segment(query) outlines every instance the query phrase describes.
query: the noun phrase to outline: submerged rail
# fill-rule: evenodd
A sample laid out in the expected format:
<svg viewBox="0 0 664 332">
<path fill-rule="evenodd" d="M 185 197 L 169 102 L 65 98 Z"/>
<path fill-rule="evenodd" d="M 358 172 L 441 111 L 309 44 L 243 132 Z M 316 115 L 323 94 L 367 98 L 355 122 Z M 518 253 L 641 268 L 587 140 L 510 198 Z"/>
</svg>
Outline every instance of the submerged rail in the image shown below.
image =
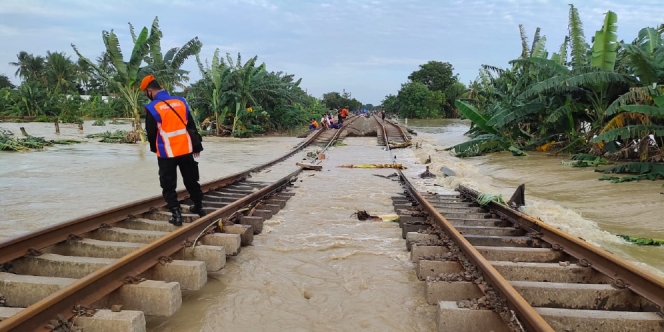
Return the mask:
<svg viewBox="0 0 664 332">
<path fill-rule="evenodd" d="M 48 330 L 45 324 L 60 315 L 68 319 L 74 316 L 72 309 L 77 305 L 90 305 L 124 285 L 126 277 L 136 277 L 177 252 L 183 249 L 183 243 L 200 236 L 213 224 L 236 213 L 240 209 L 250 206 L 279 191 L 291 182 L 303 170 L 299 167 L 296 171 L 263 188 L 239 198 L 181 227 L 167 233 L 158 239 L 81 278 L 56 292 L 28 306 L 19 312 L 0 322 L 0 331 L 19 331 Z M 163 199 L 160 195 L 141 200 L 44 228 L 0 243 L 0 263 L 7 263 L 25 256 L 39 255 L 43 249 L 68 240 L 80 239 L 80 235 L 102 228 L 108 228 L 112 224 L 127 220 L 145 213 L 149 213 L 164 205 Z M 245 180 L 251 173 L 263 170 L 292 156 L 312 143 L 321 135 L 322 131 L 316 131 L 301 144 L 288 153 L 269 162 L 229 176 L 205 183 L 201 185 L 204 194 Z M 178 200 L 188 199 L 188 193 L 181 189 L 178 193 Z"/>
<path fill-rule="evenodd" d="M 612 254 L 590 244 L 580 238 L 572 236 L 530 216 L 513 209 L 506 205 L 491 201 L 488 205 L 489 209 L 494 211 L 500 216 L 512 222 L 515 226 L 526 230 L 532 233 L 538 238 L 552 245 L 556 250 L 560 250 L 579 260 L 581 266 L 590 267 L 612 279 L 614 286 L 621 289 L 626 288 L 659 306 L 660 313 L 664 313 L 664 280 Z M 473 199 L 477 198 L 480 193 L 468 187 L 460 186 L 459 190 L 461 194 Z"/>
<path fill-rule="evenodd" d="M 70 285 L 30 306 L 0 323 L 0 331 L 30 331 L 40 329 L 45 329 L 42 325 L 60 314 L 67 318 L 72 316 L 72 308 L 77 305 L 89 305 L 124 285 L 124 276 L 137 276 L 159 263 L 161 257 L 168 257 L 182 248 L 182 243 L 201 234 L 212 221 L 229 216 L 243 207 L 251 204 L 287 185 L 302 170 L 301 168 L 274 183 L 262 189 L 240 199 L 220 209 L 181 227 L 156 241 L 142 247 L 118 260 L 114 263 L 92 273 L 76 281 Z"/>
<path fill-rule="evenodd" d="M 66 240 L 74 235 L 79 235 L 100 228 L 104 224 L 109 225 L 126 219 L 128 215 L 136 215 L 147 212 L 153 207 L 164 205 L 163 196 L 153 196 L 153 197 L 140 200 L 60 223 L 33 232 L 0 242 L 0 264 L 22 257 L 35 250 L 39 250 Z M 298 152 L 316 140 L 322 131 L 317 131 L 302 144 L 288 153 L 267 163 L 252 168 L 226 177 L 204 183 L 201 186 L 203 193 L 243 180 L 252 173 L 262 170 L 286 159 Z M 189 194 L 184 190 L 178 190 L 178 200 L 188 199 Z"/>
</svg>

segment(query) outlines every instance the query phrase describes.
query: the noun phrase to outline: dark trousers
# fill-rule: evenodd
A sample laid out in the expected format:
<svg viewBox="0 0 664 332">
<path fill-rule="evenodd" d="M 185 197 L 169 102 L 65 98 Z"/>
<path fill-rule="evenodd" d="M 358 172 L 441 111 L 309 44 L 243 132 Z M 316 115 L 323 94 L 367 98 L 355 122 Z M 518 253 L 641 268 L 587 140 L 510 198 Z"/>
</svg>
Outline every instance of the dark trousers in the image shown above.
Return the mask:
<svg viewBox="0 0 664 332">
<path fill-rule="evenodd" d="M 173 158 L 158 158 L 159 174 L 159 178 L 163 196 L 167 204 L 167 208 L 171 209 L 180 206 L 177 196 L 176 190 L 177 186 L 177 177 L 176 168 L 180 168 L 180 174 L 182 175 L 184 184 L 194 204 L 200 204 L 202 201 L 202 193 L 199 182 L 199 177 L 198 162 L 194 160 L 193 153 Z"/>
</svg>

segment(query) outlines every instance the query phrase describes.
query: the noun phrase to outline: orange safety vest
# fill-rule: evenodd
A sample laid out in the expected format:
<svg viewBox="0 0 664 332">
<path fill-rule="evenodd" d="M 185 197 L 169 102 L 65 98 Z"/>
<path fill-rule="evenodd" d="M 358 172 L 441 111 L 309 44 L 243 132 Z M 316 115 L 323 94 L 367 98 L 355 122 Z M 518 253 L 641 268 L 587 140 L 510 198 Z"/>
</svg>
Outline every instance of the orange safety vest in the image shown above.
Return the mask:
<svg viewBox="0 0 664 332">
<path fill-rule="evenodd" d="M 348 110 L 344 108 L 343 110 L 342 108 L 341 115 L 343 117 L 347 117 L 348 115 Z"/>
<path fill-rule="evenodd" d="M 312 121 L 311 123 L 315 128 L 319 128 L 319 123 L 318 125 L 317 121 L 313 120 L 315 121 Z"/>
<path fill-rule="evenodd" d="M 186 128 L 186 124 L 188 121 L 188 107 L 185 100 L 180 97 L 167 95 L 163 97 L 161 93 L 156 96 L 163 100 L 155 100 L 145 106 L 146 110 L 150 112 L 157 122 L 158 134 L 156 139 L 157 151 L 157 156 L 161 158 L 171 158 L 193 153 L 193 148 L 191 140 Z M 173 109 L 172 109 L 163 101 L 167 101 Z M 174 113 L 173 108 L 180 116 L 180 118 Z"/>
</svg>

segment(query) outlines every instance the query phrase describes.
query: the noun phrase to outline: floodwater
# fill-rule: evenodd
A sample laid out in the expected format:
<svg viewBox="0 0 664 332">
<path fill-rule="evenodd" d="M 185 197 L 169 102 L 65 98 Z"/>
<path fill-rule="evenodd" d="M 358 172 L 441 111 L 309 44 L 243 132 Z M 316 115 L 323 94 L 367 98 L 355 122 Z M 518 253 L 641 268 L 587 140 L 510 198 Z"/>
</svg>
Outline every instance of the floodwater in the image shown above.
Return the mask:
<svg viewBox="0 0 664 332">
<path fill-rule="evenodd" d="M 649 181 L 614 183 L 597 180 L 603 174 L 595 172 L 593 168 L 576 168 L 562 165 L 560 161 L 570 161 L 569 155 L 549 156 L 545 153 L 531 152 L 525 157 L 514 157 L 509 151 L 485 156 L 461 159 L 454 157 L 452 152 L 443 149 L 468 139 L 463 134 L 470 128 L 467 120 L 408 120 L 408 126 L 419 133 L 413 141 L 425 143 L 422 149 L 398 151 L 409 163 L 422 163 L 430 155 L 432 159 L 431 170 L 440 177 L 435 180 L 429 180 L 429 185 L 438 184 L 450 190 L 460 184 L 466 184 L 482 192 L 501 194 L 505 200 L 509 199 L 518 185 L 526 184 L 526 204 L 525 212 L 561 229 L 584 239 L 655 273 L 664 276 L 664 247 L 639 246 L 626 242 L 615 235 L 620 234 L 640 237 L 664 239 L 664 217 L 659 210 L 664 199 L 661 181 Z M 456 177 L 441 178 L 439 168 L 445 166 L 456 172 Z"/>
<path fill-rule="evenodd" d="M 167 318 L 148 317 L 148 330 L 153 331 L 416 331 L 434 330 L 435 307 L 424 303 L 423 282 L 418 282 L 398 227 L 390 222 L 357 221 L 349 215 L 362 209 L 376 215 L 393 213 L 390 196 L 402 190 L 395 181 L 373 176 L 393 173 L 388 169 L 352 169 L 335 167 L 343 164 L 391 162 L 389 153 L 376 146 L 376 138 L 346 138 L 346 146 L 332 147 L 327 153 L 323 172 L 303 172 L 293 190 L 296 194 L 284 209 L 267 222 L 263 234 L 255 237 L 253 245 L 245 248 L 218 273 L 211 274 L 207 285 L 199 291 L 184 292 L 184 305 L 174 316 Z M 410 121 L 408 125 L 421 133 L 413 139 L 424 144 L 422 149 L 399 149 L 392 152 L 408 169 L 404 173 L 423 189 L 449 193 L 461 182 L 487 193 L 500 193 L 507 200 L 518 184 L 526 183 L 526 212 L 657 273 L 664 274 L 664 256 L 660 247 L 639 247 L 621 240 L 613 234 L 664 238 L 664 220 L 654 212 L 661 197 L 660 181 L 614 184 L 596 180 L 600 176 L 589 168 L 573 168 L 560 165 L 561 158 L 537 154 L 519 158 L 503 153 L 460 160 L 442 149 L 466 140 L 467 122 L 458 120 Z M 82 144 L 50 147 L 38 152 L 0 153 L 1 239 L 10 237 L 106 208 L 159 194 L 156 159 L 144 144 L 124 145 L 92 142 Z M 205 138 L 205 150 L 199 160 L 202 182 L 222 177 L 271 160 L 287 152 L 302 139 L 292 137 L 264 137 L 251 139 Z M 34 136 L 82 138 L 75 125 L 61 125 L 61 136 L 53 135 L 53 124 L 22 124 L 0 123 L 0 127 L 18 133 L 21 125 Z M 304 158 L 305 151 L 274 168 L 254 175 L 253 180 L 275 180 L 295 170 L 295 161 Z M 416 177 L 424 168 L 423 162 L 429 155 L 432 159 L 432 170 L 439 178 L 422 180 Z M 85 123 L 85 134 L 126 128 L 130 125 L 93 127 Z M 438 170 L 442 165 L 451 169 L 458 175 L 444 179 Z"/>
<path fill-rule="evenodd" d="M 213 277 L 202 290 L 188 293 L 185 299 L 189 303 L 173 316 L 166 319 L 150 318 L 147 325 L 151 331 L 384 331 L 430 331 L 435 329 L 435 306 L 428 305 L 424 298 L 424 285 L 416 279 L 414 263 L 410 262 L 398 225 L 391 222 L 359 221 L 349 216 L 358 210 L 365 210 L 375 215 L 394 213 L 390 197 L 402 190 L 397 182 L 373 176 L 375 174 L 388 175 L 395 172 L 388 169 L 352 169 L 335 167 L 344 164 L 389 162 L 388 154 L 376 145 L 376 137 L 347 139 L 347 146 L 334 147 L 328 151 L 322 172 L 303 172 L 292 191 L 296 193 L 285 208 L 266 222 L 264 234 L 255 237 L 252 246 L 242 248 L 239 255 L 228 260 L 226 267 Z M 260 174 L 254 179 L 266 179 L 266 175 Z"/>
<path fill-rule="evenodd" d="M 156 156 L 150 152 L 148 144 L 116 144 L 100 143 L 93 139 L 85 139 L 84 135 L 130 128 L 131 124 L 119 125 L 91 126 L 92 121 L 86 121 L 82 135 L 75 124 L 60 124 L 61 135 L 55 135 L 53 123 L 0 123 L 0 128 L 9 130 L 20 136 L 20 127 L 25 127 L 28 134 L 49 139 L 77 139 L 87 141 L 81 144 L 47 146 L 43 151 L 22 152 L 0 152 L 0 207 L 2 211 L 0 218 L 0 239 L 12 237 L 50 225 L 136 200 L 161 194 Z M 236 173 L 271 160 L 286 153 L 302 139 L 291 137 L 273 137 L 242 139 L 205 137 L 204 142 L 205 149 L 198 160 L 201 182 L 209 181 Z M 182 179 L 178 175 L 178 188 L 183 188 Z"/>
</svg>

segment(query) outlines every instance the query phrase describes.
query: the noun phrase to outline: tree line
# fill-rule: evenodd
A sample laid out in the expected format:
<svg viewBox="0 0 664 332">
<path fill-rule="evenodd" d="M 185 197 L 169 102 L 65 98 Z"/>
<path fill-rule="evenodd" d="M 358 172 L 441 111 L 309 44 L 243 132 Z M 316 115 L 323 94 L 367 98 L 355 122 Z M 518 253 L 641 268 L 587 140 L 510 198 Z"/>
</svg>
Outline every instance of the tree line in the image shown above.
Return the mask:
<svg viewBox="0 0 664 332">
<path fill-rule="evenodd" d="M 420 68 L 408 76 L 408 82 L 402 84 L 400 89 L 396 95 L 392 94 L 386 96 L 382 103 L 382 108 L 388 113 L 396 114 L 404 118 L 438 118 L 442 117 L 457 118 L 459 114 L 454 104 L 455 100 L 463 95 L 467 90 L 465 85 L 459 82 L 458 75 L 454 73 L 454 68 L 449 62 L 430 61 L 418 67 Z"/>
<path fill-rule="evenodd" d="M 290 130 L 306 124 L 310 119 L 341 105 L 359 108 L 363 104 L 353 98 L 334 92 L 325 94 L 322 100 L 308 94 L 300 87 L 301 79 L 281 71 L 269 71 L 265 63 L 260 63 L 256 55 L 243 63 L 240 53 L 235 59 L 229 54 L 222 56 L 217 49 L 209 62 L 201 60 L 200 54 L 203 44 L 196 36 L 179 47 L 162 50 L 161 41 L 163 35 L 156 16 L 150 28 L 146 27 L 137 32 L 130 22 L 129 29 L 133 44 L 128 57 L 123 54 L 118 37 L 113 30 L 101 32 L 105 50 L 94 59 L 82 55 L 74 44 L 70 45 L 78 58 L 73 59 L 64 52 L 47 52 L 45 57 L 21 51 L 12 65 L 16 66 L 15 76 L 21 79 L 20 86 L 14 86 L 6 75 L 0 75 L 0 115 L 36 117 L 40 121 L 81 122 L 83 117 L 95 118 L 130 117 L 134 119 L 135 129 L 143 137 L 140 119 L 143 115 L 142 104 L 149 102 L 139 89 L 141 79 L 150 74 L 154 75 L 163 87 L 170 92 L 187 98 L 197 123 L 215 128 L 216 134 L 228 134 L 239 137 L 270 131 Z M 189 58 L 195 58 L 201 75 L 200 79 L 191 83 L 188 71 L 181 68 Z M 86 101 L 80 95 L 89 95 Z"/>
</svg>

